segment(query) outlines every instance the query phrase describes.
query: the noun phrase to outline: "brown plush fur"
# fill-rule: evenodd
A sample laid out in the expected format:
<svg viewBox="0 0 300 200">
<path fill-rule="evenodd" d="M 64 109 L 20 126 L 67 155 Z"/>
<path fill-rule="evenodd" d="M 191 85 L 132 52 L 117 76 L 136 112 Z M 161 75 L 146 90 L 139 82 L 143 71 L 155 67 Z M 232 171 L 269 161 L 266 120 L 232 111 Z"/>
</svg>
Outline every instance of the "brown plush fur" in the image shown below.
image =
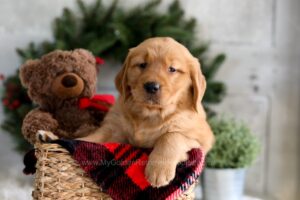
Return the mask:
<svg viewBox="0 0 300 200">
<path fill-rule="evenodd" d="M 78 106 L 78 99 L 82 97 L 92 97 L 95 93 L 97 77 L 95 59 L 91 53 L 82 49 L 78 49 L 73 51 L 64 51 L 58 50 L 45 55 L 40 60 L 29 60 L 20 68 L 20 76 L 22 83 L 28 90 L 29 96 L 39 107 L 28 113 L 23 122 L 22 131 L 24 136 L 29 142 L 34 143 L 36 134 L 38 130 L 42 130 L 51 131 L 60 137 L 69 138 L 75 138 L 85 136 L 98 127 L 100 122 L 104 116 L 102 112 L 94 110 L 80 110 Z"/>
<path fill-rule="evenodd" d="M 130 50 L 123 67 L 121 71 L 116 78 L 116 85 L 120 93 L 120 97 L 105 118 L 100 129 L 81 140 L 97 142 L 119 142 L 130 143 L 139 147 L 152 147 L 154 148 L 149 157 L 149 161 L 145 170 L 146 177 L 153 186 L 158 187 L 166 185 L 174 178 L 176 166 L 179 162 L 187 159 L 187 152 L 193 148 L 202 147 L 205 152 L 209 151 L 213 144 L 214 140 L 213 134 L 206 120 L 206 116 L 203 108 L 200 102 L 205 91 L 206 85 L 205 79 L 201 72 L 198 60 L 192 56 L 186 48 L 171 38 L 153 38 L 145 41 L 136 47 Z M 160 84 L 160 90 L 154 94 L 150 94 L 145 91 L 144 84 L 148 82 L 155 82 Z M 174 72 L 168 71 L 171 65 L 178 71 Z M 146 63 L 146 67 L 141 67 L 141 63 Z"/>
</svg>

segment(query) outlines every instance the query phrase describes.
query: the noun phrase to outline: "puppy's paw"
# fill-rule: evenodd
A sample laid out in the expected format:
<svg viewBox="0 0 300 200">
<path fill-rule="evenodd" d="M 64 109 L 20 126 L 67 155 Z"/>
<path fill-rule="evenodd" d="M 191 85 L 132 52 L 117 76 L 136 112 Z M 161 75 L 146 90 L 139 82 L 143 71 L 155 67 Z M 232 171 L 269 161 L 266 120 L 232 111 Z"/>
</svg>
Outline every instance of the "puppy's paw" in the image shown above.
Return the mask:
<svg viewBox="0 0 300 200">
<path fill-rule="evenodd" d="M 54 140 L 58 139 L 58 137 L 51 132 L 49 131 L 39 130 L 36 135 L 37 141 L 47 143 L 48 141 L 48 143 Z"/>
<path fill-rule="evenodd" d="M 161 187 L 167 185 L 174 179 L 176 171 L 176 163 L 172 161 L 168 161 L 160 160 L 154 159 L 156 160 L 149 159 L 148 163 L 146 167 L 145 172 L 146 177 L 150 184 L 154 187 Z"/>
</svg>

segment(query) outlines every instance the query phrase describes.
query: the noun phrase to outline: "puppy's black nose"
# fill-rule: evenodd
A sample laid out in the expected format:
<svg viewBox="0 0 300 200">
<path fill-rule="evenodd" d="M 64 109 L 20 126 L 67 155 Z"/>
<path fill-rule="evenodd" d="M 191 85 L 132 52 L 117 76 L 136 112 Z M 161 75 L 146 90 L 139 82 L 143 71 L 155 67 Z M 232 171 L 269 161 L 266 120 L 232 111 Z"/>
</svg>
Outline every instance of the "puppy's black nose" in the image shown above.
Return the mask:
<svg viewBox="0 0 300 200">
<path fill-rule="evenodd" d="M 75 76 L 71 75 L 66 75 L 61 81 L 62 85 L 67 88 L 73 87 L 77 84 L 77 80 Z"/>
<path fill-rule="evenodd" d="M 160 84 L 159 84 L 155 82 L 148 82 L 144 84 L 144 89 L 145 89 L 147 93 L 154 94 L 160 89 Z"/>
</svg>

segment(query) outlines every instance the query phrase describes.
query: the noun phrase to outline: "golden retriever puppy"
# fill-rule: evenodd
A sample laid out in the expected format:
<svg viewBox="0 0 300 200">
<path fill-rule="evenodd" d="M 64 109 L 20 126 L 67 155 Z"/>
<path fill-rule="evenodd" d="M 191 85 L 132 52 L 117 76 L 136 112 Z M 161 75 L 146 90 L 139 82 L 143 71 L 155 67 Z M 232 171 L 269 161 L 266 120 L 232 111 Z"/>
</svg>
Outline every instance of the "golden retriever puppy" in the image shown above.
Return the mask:
<svg viewBox="0 0 300 200">
<path fill-rule="evenodd" d="M 214 140 L 213 134 L 206 120 L 206 116 L 203 108 L 201 104 L 201 100 L 204 94 L 206 86 L 206 81 L 200 70 L 200 65 L 197 59 L 193 57 L 185 47 L 171 38 L 165 37 L 159 37 L 146 40 L 136 47 L 130 50 L 123 66 L 115 80 L 116 86 L 120 94 L 120 96 L 116 103 L 110 110 L 103 122 L 100 129 L 81 140 L 96 142 L 114 142 L 129 143 L 136 147 L 153 148 L 147 165 L 145 171 L 146 177 L 152 186 L 159 187 L 166 185 L 174 178 L 177 164 L 187 159 L 187 152 L 193 148 L 202 147 L 206 153 L 212 147 Z"/>
</svg>

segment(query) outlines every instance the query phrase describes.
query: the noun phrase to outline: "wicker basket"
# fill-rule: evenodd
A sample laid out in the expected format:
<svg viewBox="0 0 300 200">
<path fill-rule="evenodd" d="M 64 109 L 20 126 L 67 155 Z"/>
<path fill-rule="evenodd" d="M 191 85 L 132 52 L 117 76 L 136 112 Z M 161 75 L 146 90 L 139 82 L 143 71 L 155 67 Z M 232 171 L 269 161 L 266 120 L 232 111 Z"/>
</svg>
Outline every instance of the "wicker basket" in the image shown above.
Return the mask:
<svg viewBox="0 0 300 200">
<path fill-rule="evenodd" d="M 95 199 L 100 200 L 106 200 L 111 199 L 110 196 L 102 192 L 99 188 L 87 175 L 79 166 L 73 159 L 70 155 L 68 151 L 56 144 L 36 144 L 36 155 L 38 160 L 36 166 L 37 169 L 36 174 L 34 188 L 32 195 L 34 200 L 66 200 L 70 199 L 74 200 L 78 199 L 83 200 L 91 200 Z M 194 184 L 191 188 L 179 197 L 178 200 L 187 200 L 194 199 Z"/>
</svg>

